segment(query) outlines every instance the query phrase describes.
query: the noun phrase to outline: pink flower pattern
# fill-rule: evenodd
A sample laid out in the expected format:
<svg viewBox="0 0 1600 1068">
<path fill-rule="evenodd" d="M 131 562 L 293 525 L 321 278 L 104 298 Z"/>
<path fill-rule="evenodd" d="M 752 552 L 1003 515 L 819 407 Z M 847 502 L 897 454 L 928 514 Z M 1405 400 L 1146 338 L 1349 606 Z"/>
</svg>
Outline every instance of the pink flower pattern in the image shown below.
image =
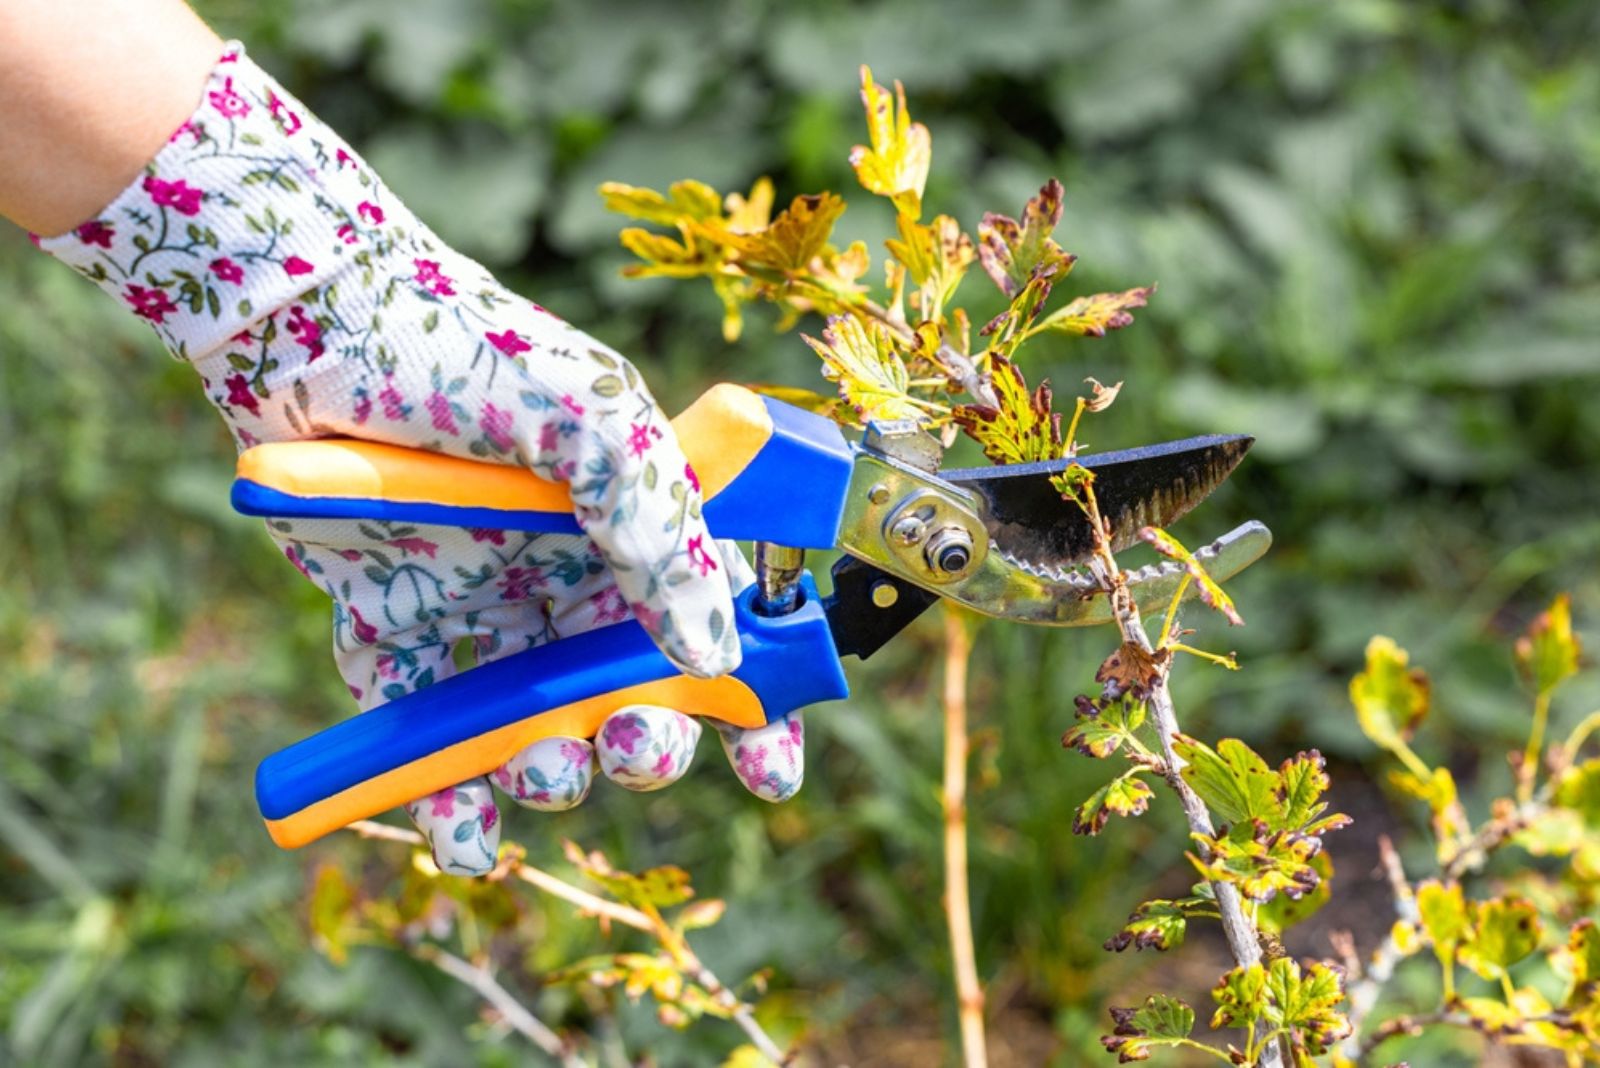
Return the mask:
<svg viewBox="0 0 1600 1068">
<path fill-rule="evenodd" d="M 586 537 L 533 536 L 500 530 L 285 520 L 269 529 L 291 566 L 334 599 L 336 660 L 352 695 L 367 709 L 449 675 L 453 642 L 466 637 L 484 660 L 632 617 L 662 639 L 672 656 L 698 670 L 725 670 L 737 656 L 737 635 L 711 585 L 692 582 L 718 569 L 699 510 L 682 507 L 699 489 L 660 410 L 621 357 L 533 302 L 513 296 L 475 264 L 446 247 L 396 200 L 360 157 L 232 45 L 199 95 L 199 105 L 133 183 L 96 218 L 38 245 L 105 287 L 196 370 L 240 446 L 342 434 L 527 464 L 544 477 L 571 481 L 577 510 L 597 542 L 628 546 L 627 568 L 611 571 L 604 552 Z M 550 809 L 574 804 L 587 794 L 599 749 L 607 772 L 635 789 L 658 786 L 687 768 L 700 727 L 673 711 L 624 711 L 601 731 L 600 744 L 566 738 L 537 743 L 506 767 L 519 802 Z M 406 806 L 447 872 L 481 872 L 493 865 L 501 828 L 490 781 L 483 777 Z M 653 517 L 622 542 L 611 532 L 613 515 Z M 647 461 L 662 477 L 640 477 Z"/>
</svg>

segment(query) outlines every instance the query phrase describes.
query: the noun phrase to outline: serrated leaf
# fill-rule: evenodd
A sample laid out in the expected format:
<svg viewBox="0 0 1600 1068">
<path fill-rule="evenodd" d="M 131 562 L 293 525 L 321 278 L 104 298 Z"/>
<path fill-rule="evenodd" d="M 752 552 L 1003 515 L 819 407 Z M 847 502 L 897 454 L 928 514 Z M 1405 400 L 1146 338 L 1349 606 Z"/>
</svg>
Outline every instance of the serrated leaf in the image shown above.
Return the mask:
<svg viewBox="0 0 1600 1068">
<path fill-rule="evenodd" d="M 702 226 L 699 231 L 713 236 L 737 251 L 738 266 L 753 274 L 770 271 L 787 275 L 804 271 L 815 257 L 823 251 L 835 223 L 846 207 L 843 199 L 832 193 L 796 196 L 789 206 L 767 227 L 749 234 L 738 233 L 719 224 Z"/>
<path fill-rule="evenodd" d="M 1104 703 L 1096 709 L 1091 704 L 1089 713 L 1080 705 L 1077 723 L 1066 731 L 1062 738 L 1062 746 L 1075 749 L 1087 756 L 1101 758 L 1109 756 L 1128 740 L 1144 721 L 1145 711 L 1144 703 L 1130 697 L 1122 700 Z"/>
<path fill-rule="evenodd" d="M 829 319 L 821 341 L 804 334 L 803 339 L 823 359 L 823 375 L 838 384 L 840 394 L 862 420 L 902 420 L 931 421 L 930 411 L 909 394 L 909 375 L 888 329 L 878 322 L 863 322 L 853 317 L 840 316 Z"/>
<path fill-rule="evenodd" d="M 1052 395 L 1047 381 L 1031 393 L 1020 371 L 1013 362 L 996 356 L 991 363 L 992 383 L 1000 405 L 975 404 L 961 405 L 952 410 L 951 419 L 982 447 L 985 455 L 995 463 L 1004 464 L 1057 459 L 1062 451 L 1060 415 L 1052 411 Z"/>
<path fill-rule="evenodd" d="M 630 217 L 674 227 L 683 219 L 700 220 L 720 218 L 722 211 L 722 197 L 711 187 L 696 180 L 682 180 L 672 184 L 665 196 L 655 190 L 630 186 L 620 182 L 608 182 L 601 185 L 599 191 L 608 210 Z"/>
<path fill-rule="evenodd" d="M 1313 857 L 1310 863 L 1319 880 L 1315 890 L 1293 898 L 1288 894 L 1278 894 L 1269 901 L 1256 907 L 1256 923 L 1264 930 L 1279 934 L 1310 917 L 1324 907 L 1331 899 L 1331 882 L 1334 872 L 1332 861 L 1327 852 L 1322 852 Z"/>
<path fill-rule="evenodd" d="M 569 840 L 563 846 L 566 857 L 588 877 L 601 885 L 618 900 L 636 907 L 646 905 L 659 908 L 675 906 L 692 898 L 694 893 L 686 871 L 676 866 L 661 866 L 636 874 L 615 869 L 600 851 L 586 852 Z"/>
<path fill-rule="evenodd" d="M 1191 552 L 1167 532 L 1159 528 L 1147 526 L 1140 529 L 1139 536 L 1164 556 L 1181 562 L 1195 584 L 1201 601 L 1224 616 L 1233 626 L 1243 625 L 1243 620 L 1231 598 L 1209 574 Z"/>
<path fill-rule="evenodd" d="M 1298 828 L 1310 823 L 1323 813 L 1328 807 L 1321 799 L 1330 784 L 1325 760 L 1317 749 L 1301 752 L 1283 762 L 1278 769 L 1279 781 L 1275 793 L 1282 809 L 1281 818 L 1283 826 Z"/>
<path fill-rule="evenodd" d="M 1130 947 L 1140 950 L 1149 948 L 1163 951 L 1180 947 L 1186 936 L 1187 924 L 1190 917 L 1202 915 L 1216 916 L 1215 903 L 1199 896 L 1173 900 L 1161 899 L 1144 902 L 1134 910 L 1121 930 L 1103 945 L 1106 950 L 1120 952 Z"/>
<path fill-rule="evenodd" d="M 1469 915 L 1463 892 L 1458 883 L 1446 885 L 1436 880 L 1427 880 L 1418 885 L 1416 892 L 1417 907 L 1422 927 L 1433 944 L 1435 954 L 1446 969 L 1452 966 L 1457 948 L 1469 932 Z"/>
<path fill-rule="evenodd" d="M 1114 1032 L 1099 1039 L 1108 1051 L 1119 1055 L 1119 1064 L 1148 1060 L 1153 1050 L 1186 1044 L 1194 1028 L 1195 1012 L 1184 1001 L 1167 995 L 1151 995 L 1137 1008 L 1110 1008 L 1114 1024 Z"/>
<path fill-rule="evenodd" d="M 1476 905 L 1473 910 L 1471 936 L 1458 950 L 1458 960 L 1484 979 L 1495 979 L 1507 973 L 1510 967 L 1525 958 L 1537 949 L 1542 933 L 1542 923 L 1533 902 L 1523 898 L 1496 898 Z"/>
<path fill-rule="evenodd" d="M 1259 962 L 1246 967 L 1237 967 L 1224 974 L 1211 992 L 1217 1008 L 1210 1022 L 1211 1028 L 1234 1027 L 1244 1029 L 1251 1028 L 1266 1013 L 1265 994 L 1267 979 L 1266 969 Z"/>
<path fill-rule="evenodd" d="M 1156 287 L 1152 285 L 1114 293 L 1103 293 L 1078 297 L 1038 322 L 1037 330 L 1100 338 L 1110 330 L 1120 329 L 1133 323 L 1132 309 L 1145 307 Z"/>
<path fill-rule="evenodd" d="M 1272 1028 L 1286 1031 L 1298 1063 L 1310 1064 L 1308 1058 L 1324 1055 L 1330 1046 L 1352 1033 L 1349 1019 L 1337 1008 L 1345 999 L 1340 973 L 1322 963 L 1311 963 L 1303 967 L 1292 959 L 1281 957 L 1272 961 L 1268 969 L 1265 987 L 1268 1004 L 1264 1019 Z"/>
<path fill-rule="evenodd" d="M 657 276 L 687 278 L 713 274 L 721 268 L 726 256 L 712 243 L 698 238 L 685 228 L 676 237 L 658 234 L 639 228 L 626 228 L 619 235 L 621 245 L 645 262 L 624 267 L 623 273 L 631 278 Z"/>
<path fill-rule="evenodd" d="M 1570 595 L 1562 594 L 1556 597 L 1548 609 L 1535 618 L 1524 635 L 1515 644 L 1514 651 L 1518 669 L 1539 694 L 1547 694 L 1577 672 L 1582 647 L 1572 628 Z"/>
<path fill-rule="evenodd" d="M 1298 897 L 1311 893 L 1320 885 L 1320 875 L 1312 862 L 1321 850 L 1321 842 L 1312 836 L 1270 831 L 1261 821 L 1236 825 L 1225 834 L 1210 836 L 1197 833 L 1191 836 L 1204 847 L 1210 859 L 1206 860 L 1191 854 L 1190 859 L 1199 873 L 1209 881 L 1233 883 L 1244 896 L 1257 903 L 1267 903 L 1280 893 Z"/>
<path fill-rule="evenodd" d="M 1352 679 L 1349 692 L 1362 730 L 1378 747 L 1393 751 L 1401 747 L 1428 712 L 1431 698 L 1431 689 L 1427 674 L 1421 668 L 1409 668 L 1409 654 L 1388 637 L 1380 635 L 1372 638 L 1367 646 L 1365 670 Z"/>
<path fill-rule="evenodd" d="M 1059 278 L 1077 259 L 1054 241 L 1052 234 L 1062 215 L 1064 190 L 1058 180 L 1052 178 L 1025 205 L 1021 222 L 997 213 L 989 212 L 984 215 L 978 227 L 978 256 L 986 273 L 1008 298 L 1016 298 L 1033 278 Z"/>
<path fill-rule="evenodd" d="M 944 307 L 962 280 L 975 255 L 973 244 L 954 218 L 946 215 L 937 216 L 930 224 L 924 225 L 905 215 L 896 217 L 901 240 L 888 239 L 885 243 L 889 253 L 905 266 L 910 283 L 918 288 L 912 303 L 924 320 L 940 321 Z"/>
<path fill-rule="evenodd" d="M 907 110 L 903 86 L 896 80 L 893 94 L 886 88 L 875 84 L 869 69 L 864 64 L 860 70 L 862 83 L 861 97 L 867 120 L 869 146 L 856 145 L 848 158 L 861 185 L 870 192 L 891 198 L 899 212 L 914 219 L 920 218 L 922 196 L 931 162 L 931 135 L 924 125 L 912 121 Z"/>
<path fill-rule="evenodd" d="M 1153 795 L 1151 788 L 1135 774 L 1130 773 L 1118 777 L 1095 791 L 1078 809 L 1075 815 L 1072 829 L 1075 834 L 1099 835 L 1112 814 L 1126 817 L 1135 817 L 1145 812 Z"/>
<path fill-rule="evenodd" d="M 1182 777 L 1215 814 L 1230 824 L 1258 819 L 1282 830 L 1282 806 L 1277 796 L 1281 781 L 1260 756 L 1244 742 L 1230 738 L 1222 739 L 1215 750 L 1196 739 L 1180 735 L 1174 742 L 1174 751 L 1186 764 L 1181 773 Z"/>
</svg>

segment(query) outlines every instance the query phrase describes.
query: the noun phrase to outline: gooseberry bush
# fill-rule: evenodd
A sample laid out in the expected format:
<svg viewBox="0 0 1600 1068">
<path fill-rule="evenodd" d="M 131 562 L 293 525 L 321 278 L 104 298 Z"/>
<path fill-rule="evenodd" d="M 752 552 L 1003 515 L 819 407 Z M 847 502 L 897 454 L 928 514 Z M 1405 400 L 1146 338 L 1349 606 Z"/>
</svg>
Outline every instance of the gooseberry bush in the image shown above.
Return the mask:
<svg viewBox="0 0 1600 1068">
<path fill-rule="evenodd" d="M 1114 553 L 1089 469 L 1072 463 L 1053 482 L 1068 505 L 1082 509 L 1096 537 L 1086 568 L 1110 601 L 1116 636 L 1094 679 L 1098 688 L 1063 706 L 1065 749 L 1117 766 L 1111 780 L 1088 795 L 1069 820 L 1073 833 L 1097 836 L 1145 813 L 1163 790 L 1179 802 L 1189 834 L 1171 853 L 1196 879 L 1185 897 L 1130 902 L 1127 924 L 1107 934 L 1107 952 L 1177 953 L 1197 930 L 1219 927 L 1234 965 L 1216 977 L 1207 1028 L 1179 996 L 1153 991 L 1136 1005 L 1111 1007 L 1102 1045 L 1116 1060 L 1275 1066 L 1380 1064 L 1389 1042 L 1433 1027 L 1471 1029 L 1488 1042 L 1545 1047 L 1577 1066 L 1600 1055 L 1600 757 L 1586 755 L 1600 711 L 1557 740 L 1550 730 L 1554 694 L 1579 668 L 1580 650 L 1565 597 L 1536 619 L 1511 652 L 1532 694 L 1527 744 L 1511 756 L 1516 790 L 1474 821 L 1448 767 L 1428 764 L 1410 743 L 1432 706 L 1428 677 L 1393 639 L 1374 637 L 1349 691 L 1354 716 L 1367 740 L 1395 764 L 1388 781 L 1401 802 L 1425 812 L 1434 847 L 1429 871 L 1410 871 L 1387 838 L 1379 841 L 1396 917 L 1381 944 L 1364 952 L 1343 932 L 1320 947 L 1327 959 L 1300 959 L 1286 951 L 1287 932 L 1330 902 L 1336 882 L 1324 841 L 1352 821 L 1336 810 L 1323 757 L 1313 749 L 1272 762 L 1237 737 L 1206 742 L 1181 729 L 1169 682 L 1179 660 L 1238 671 L 1236 657 L 1191 645 L 1180 617 L 1186 592 L 1236 626 L 1245 621 L 1231 597 L 1171 533 L 1147 526 L 1140 539 L 1186 569 L 1182 588 L 1148 628 Z M 775 184 L 762 177 L 745 193 L 724 194 L 688 177 L 661 191 L 609 183 L 599 190 L 609 208 L 643 224 L 622 230 L 631 276 L 706 280 L 721 304 L 724 338 L 737 341 L 751 303 L 775 305 L 780 330 L 800 326 L 834 393 L 772 388 L 772 392 L 854 426 L 873 420 L 916 420 L 948 448 L 964 433 L 996 464 L 1076 457 L 1081 424 L 1112 407 L 1122 387 L 1089 380 L 1062 412 L 1047 381 L 1030 382 L 1024 349 L 1049 334 L 1092 340 L 1128 326 L 1156 292 L 1153 284 L 1059 299 L 1077 259 L 1054 236 L 1065 206 L 1063 185 L 1049 178 L 1015 216 L 989 211 L 969 234 L 955 217 L 925 211 L 932 135 L 910 116 L 902 87 L 886 88 L 861 71 L 868 140 L 849 159 L 862 188 L 892 204 L 895 222 L 878 269 L 864 241 L 840 249 L 830 239 L 846 204 L 835 192 L 799 193 L 779 209 Z M 663 1024 L 682 1027 L 705 1017 L 733 1021 L 749 1038 L 728 1064 L 794 1063 L 804 1055 L 785 1049 L 758 1022 L 763 976 L 728 987 L 697 958 L 687 936 L 722 916 L 722 902 L 694 899 L 687 874 L 669 866 L 634 875 L 569 842 L 566 856 L 601 896 L 529 865 L 520 847 L 507 843 L 495 872 L 479 883 L 443 878 L 419 850 L 382 893 L 359 887 L 331 866 L 318 873 L 311 912 L 320 946 L 337 960 L 356 942 L 397 946 L 475 988 L 501 1019 L 564 1064 L 589 1064 L 593 1043 L 543 1025 L 491 975 L 494 938 L 511 937 L 526 906 L 511 887 L 524 882 L 598 920 L 643 931 L 649 947 L 588 958 L 558 969 L 549 980 L 654 1001 Z M 946 608 L 945 897 L 966 1065 L 986 1064 L 983 1009 L 966 900 L 965 670 L 974 620 Z M 1413 960 L 1439 972 L 1437 1002 L 1419 1006 L 1391 993 L 1391 980 Z M 968 277 L 996 291 L 1003 310 L 980 323 L 962 299 Z M 363 823 L 359 833 L 421 845 L 412 832 Z"/>
</svg>

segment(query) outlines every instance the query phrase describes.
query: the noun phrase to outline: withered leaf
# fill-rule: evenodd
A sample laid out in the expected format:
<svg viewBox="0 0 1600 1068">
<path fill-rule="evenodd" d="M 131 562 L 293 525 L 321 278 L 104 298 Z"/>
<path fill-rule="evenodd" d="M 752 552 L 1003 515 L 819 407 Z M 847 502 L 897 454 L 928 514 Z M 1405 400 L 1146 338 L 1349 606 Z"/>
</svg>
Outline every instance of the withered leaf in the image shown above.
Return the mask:
<svg viewBox="0 0 1600 1068">
<path fill-rule="evenodd" d="M 985 455 L 994 462 L 1004 464 L 1054 459 L 1060 456 L 1062 448 L 1060 414 L 1052 412 L 1052 395 L 1047 381 L 1030 393 L 1020 370 L 1009 360 L 996 356 L 991 359 L 992 384 L 1000 403 L 998 407 L 985 404 L 958 405 L 951 413 L 955 422 L 982 446 Z"/>
<path fill-rule="evenodd" d="M 1154 527 L 1143 527 L 1138 536 L 1151 545 L 1161 554 L 1182 563 L 1197 586 L 1200 599 L 1207 605 L 1222 614 L 1234 625 L 1243 625 L 1243 620 L 1231 598 L 1209 574 L 1189 550 L 1164 530 Z"/>
<path fill-rule="evenodd" d="M 1131 309 L 1144 307 L 1156 288 L 1154 284 L 1143 287 L 1138 287 L 1118 293 L 1103 293 L 1079 297 L 1039 321 L 1039 329 L 1084 336 L 1104 337 L 1107 331 L 1125 327 L 1133 322 Z"/>
<path fill-rule="evenodd" d="M 1124 642 L 1102 662 L 1095 675 L 1095 681 L 1103 684 L 1102 698 L 1108 700 L 1127 694 L 1141 700 L 1147 698 L 1151 689 L 1160 679 L 1171 656 L 1171 649 L 1150 652 L 1133 643 Z"/>
<path fill-rule="evenodd" d="M 1052 177 L 1025 206 L 1021 222 L 997 213 L 986 213 L 978 226 L 978 256 L 985 271 L 1008 298 L 1015 298 L 1031 279 L 1042 274 L 1046 277 L 1064 274 L 1077 258 L 1064 250 L 1051 236 L 1062 215 L 1064 190 L 1059 181 Z"/>
</svg>

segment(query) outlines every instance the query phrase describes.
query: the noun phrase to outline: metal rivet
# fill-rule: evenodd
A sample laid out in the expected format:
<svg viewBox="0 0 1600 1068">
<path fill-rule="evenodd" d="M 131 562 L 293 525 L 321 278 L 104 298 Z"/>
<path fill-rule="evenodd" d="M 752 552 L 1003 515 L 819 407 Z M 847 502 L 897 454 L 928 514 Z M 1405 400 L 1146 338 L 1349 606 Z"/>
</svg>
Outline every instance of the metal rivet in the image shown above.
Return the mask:
<svg viewBox="0 0 1600 1068">
<path fill-rule="evenodd" d="M 879 505 L 886 503 L 890 495 L 889 487 L 883 483 L 878 483 L 871 487 L 868 493 L 868 499 L 872 504 Z"/>
<path fill-rule="evenodd" d="M 890 582 L 886 580 L 878 580 L 871 588 L 870 594 L 873 604 L 878 607 L 884 609 L 891 607 L 898 601 L 899 595 L 897 588 Z"/>
<path fill-rule="evenodd" d="M 909 546 L 915 544 L 921 540 L 924 533 L 925 525 L 922 520 L 914 516 L 907 516 L 896 522 L 891 530 L 891 536 L 903 545 Z"/>
</svg>

